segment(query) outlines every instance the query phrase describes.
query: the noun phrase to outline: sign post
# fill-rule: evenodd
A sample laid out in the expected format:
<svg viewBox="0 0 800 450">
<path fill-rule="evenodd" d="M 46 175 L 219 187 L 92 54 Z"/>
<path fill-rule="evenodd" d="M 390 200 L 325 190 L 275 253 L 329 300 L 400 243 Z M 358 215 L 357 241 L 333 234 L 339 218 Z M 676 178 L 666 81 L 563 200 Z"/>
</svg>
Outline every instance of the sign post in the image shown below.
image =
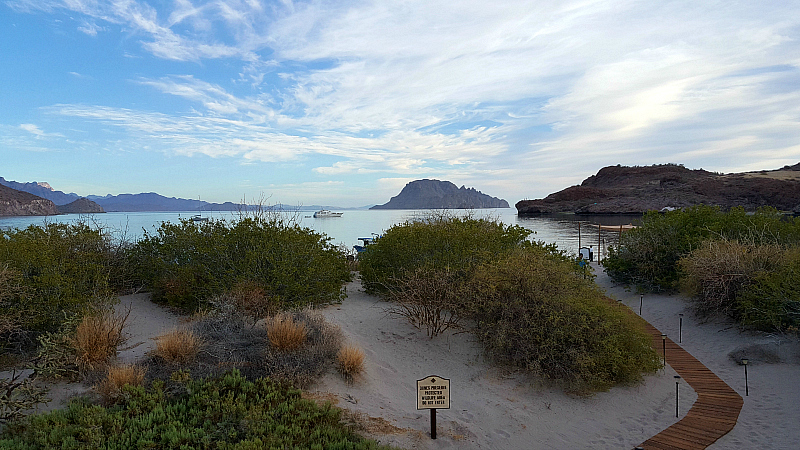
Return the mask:
<svg viewBox="0 0 800 450">
<path fill-rule="evenodd" d="M 431 413 L 431 438 L 436 440 L 436 409 L 450 409 L 450 380 L 439 376 L 432 375 L 419 380 L 417 380 L 417 410 L 430 409 Z"/>
</svg>

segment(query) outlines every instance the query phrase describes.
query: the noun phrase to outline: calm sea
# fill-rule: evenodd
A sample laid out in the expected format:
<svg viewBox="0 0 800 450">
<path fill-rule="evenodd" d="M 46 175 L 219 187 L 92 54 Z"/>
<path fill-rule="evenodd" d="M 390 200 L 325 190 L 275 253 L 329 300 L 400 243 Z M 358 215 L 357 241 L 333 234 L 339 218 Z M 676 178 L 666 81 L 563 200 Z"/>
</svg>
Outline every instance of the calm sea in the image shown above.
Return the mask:
<svg viewBox="0 0 800 450">
<path fill-rule="evenodd" d="M 475 216 L 496 219 L 506 224 L 515 224 L 534 231 L 533 239 L 557 244 L 560 249 L 575 253 L 580 245 L 598 247 L 598 242 L 604 248 L 617 242 L 618 232 L 602 231 L 598 234 L 598 229 L 589 224 L 618 225 L 636 222 L 637 216 L 600 216 L 582 217 L 571 215 L 563 215 L 543 217 L 518 217 L 515 208 L 474 210 L 469 212 Z M 312 218 L 313 211 L 299 211 L 292 213 L 302 225 L 329 236 L 334 244 L 343 244 L 349 247 L 359 243 L 358 238 L 382 233 L 393 225 L 425 215 L 427 211 L 413 210 L 343 210 L 343 216 L 338 218 Z M 152 232 L 164 221 L 177 222 L 182 218 L 190 218 L 198 212 L 115 212 L 102 214 L 86 215 L 73 214 L 43 217 L 0 217 L 0 230 L 26 227 L 30 225 L 42 225 L 48 222 L 72 222 L 80 220 L 87 220 L 112 230 L 115 237 L 133 241 L 143 236 L 145 230 Z M 202 216 L 217 219 L 234 219 L 237 214 L 226 212 L 204 212 Z M 447 210 L 448 214 L 460 215 L 467 213 L 463 210 Z"/>
</svg>

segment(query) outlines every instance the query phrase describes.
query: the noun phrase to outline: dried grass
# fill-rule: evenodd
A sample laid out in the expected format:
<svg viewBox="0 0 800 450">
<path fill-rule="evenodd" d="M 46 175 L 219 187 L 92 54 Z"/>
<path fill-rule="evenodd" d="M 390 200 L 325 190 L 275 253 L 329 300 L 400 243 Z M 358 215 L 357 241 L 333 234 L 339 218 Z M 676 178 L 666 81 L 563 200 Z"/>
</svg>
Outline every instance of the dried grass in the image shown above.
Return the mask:
<svg viewBox="0 0 800 450">
<path fill-rule="evenodd" d="M 146 373 L 146 369 L 140 366 L 131 364 L 129 365 L 122 365 L 109 367 L 106 378 L 96 385 L 95 389 L 106 404 L 113 404 L 121 397 L 122 389 L 125 385 L 140 386 L 143 382 Z"/>
<path fill-rule="evenodd" d="M 290 313 L 280 313 L 268 321 L 267 326 L 267 332 L 269 341 L 272 347 L 278 350 L 285 351 L 292 351 L 300 349 L 305 344 L 308 333 L 304 322 L 295 322 Z"/>
<path fill-rule="evenodd" d="M 346 379 L 351 380 L 356 375 L 362 373 L 364 366 L 364 360 L 365 356 L 363 350 L 354 346 L 344 346 L 339 350 L 337 357 L 338 368 L 340 372 Z"/>
<path fill-rule="evenodd" d="M 204 343 L 193 331 L 184 329 L 178 329 L 157 338 L 155 355 L 170 363 L 177 364 L 183 364 L 193 362 Z"/>
<path fill-rule="evenodd" d="M 117 347 L 125 342 L 125 338 L 122 332 L 130 311 L 122 315 L 116 314 L 110 310 L 85 316 L 78 325 L 73 337 L 68 341 L 76 351 L 78 365 L 85 369 L 92 370 L 105 366 L 110 359 L 116 355 Z"/>
<path fill-rule="evenodd" d="M 239 310 L 254 318 L 260 318 L 272 316 L 278 311 L 280 304 L 276 297 L 272 295 L 257 282 L 250 280 L 245 280 L 237 283 L 233 288 L 230 294 L 233 298 L 235 304 Z"/>
</svg>

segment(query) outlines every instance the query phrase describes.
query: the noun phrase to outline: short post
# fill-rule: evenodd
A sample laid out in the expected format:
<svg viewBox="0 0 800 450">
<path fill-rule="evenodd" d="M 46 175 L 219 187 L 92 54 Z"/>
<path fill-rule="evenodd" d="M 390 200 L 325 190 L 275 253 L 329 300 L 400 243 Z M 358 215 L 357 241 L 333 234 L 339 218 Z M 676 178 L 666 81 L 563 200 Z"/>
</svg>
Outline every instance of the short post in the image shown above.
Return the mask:
<svg viewBox="0 0 800 450">
<path fill-rule="evenodd" d="M 679 382 L 681 377 L 679 375 L 675 375 L 674 377 L 676 381 L 676 416 L 674 417 L 678 418 L 679 416 Z"/>
<path fill-rule="evenodd" d="M 679 343 L 682 343 L 682 329 L 683 313 L 680 313 L 679 316 Z"/>
<path fill-rule="evenodd" d="M 666 367 L 666 334 L 662 334 L 661 336 L 662 340 L 662 350 L 663 354 L 664 364 Z"/>
<path fill-rule="evenodd" d="M 430 410 L 431 424 L 431 438 L 435 440 L 436 438 L 437 440 L 436 431 L 436 410 L 435 408 Z"/>
<path fill-rule="evenodd" d="M 640 309 L 639 313 L 641 317 L 642 314 L 643 298 L 643 294 L 640 294 Z"/>
<path fill-rule="evenodd" d="M 748 359 L 742 359 L 742 363 L 744 366 L 745 378 L 746 392 L 746 396 L 749 396 L 748 379 L 747 369 Z"/>
</svg>

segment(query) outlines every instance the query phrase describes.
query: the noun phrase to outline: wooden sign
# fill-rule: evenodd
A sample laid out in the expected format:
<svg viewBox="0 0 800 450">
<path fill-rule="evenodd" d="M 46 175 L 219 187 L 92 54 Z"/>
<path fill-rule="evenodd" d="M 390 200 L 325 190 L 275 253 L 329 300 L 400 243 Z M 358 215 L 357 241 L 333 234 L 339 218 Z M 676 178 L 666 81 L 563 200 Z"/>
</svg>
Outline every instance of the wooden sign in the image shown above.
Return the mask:
<svg viewBox="0 0 800 450">
<path fill-rule="evenodd" d="M 417 409 L 450 409 L 450 380 L 439 376 L 429 376 L 417 381 Z"/>
</svg>

